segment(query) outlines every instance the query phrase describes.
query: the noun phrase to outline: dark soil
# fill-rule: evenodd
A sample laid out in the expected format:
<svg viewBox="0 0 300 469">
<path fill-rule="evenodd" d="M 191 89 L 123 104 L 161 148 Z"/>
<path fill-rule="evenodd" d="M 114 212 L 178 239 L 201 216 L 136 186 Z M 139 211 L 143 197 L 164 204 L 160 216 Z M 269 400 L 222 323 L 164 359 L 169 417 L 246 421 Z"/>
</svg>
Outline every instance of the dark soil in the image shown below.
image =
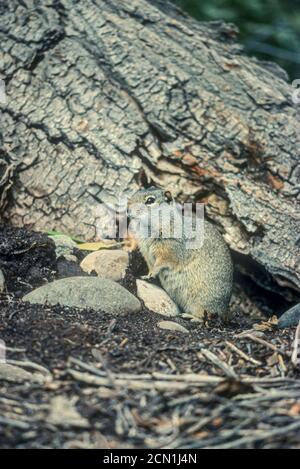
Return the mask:
<svg viewBox="0 0 300 469">
<path fill-rule="evenodd" d="M 40 364 L 52 374 L 53 380 L 44 384 L 16 383 L 0 380 L 0 447 L 30 448 L 157 447 L 185 448 L 230 446 L 237 447 L 299 447 L 300 427 L 294 429 L 293 424 L 300 421 L 300 397 L 294 397 L 299 374 L 291 364 L 290 358 L 295 329 L 278 330 L 275 324 L 265 324 L 262 317 L 257 320 L 260 310 L 237 284 L 235 290 L 232 321 L 226 325 L 215 319 L 202 326 L 180 319 L 175 319 L 190 330 L 189 334 L 161 330 L 156 324 L 165 318 L 145 309 L 140 313 L 115 317 L 90 310 L 79 311 L 73 308 L 32 305 L 20 302 L 20 297 L 37 286 L 56 278 L 80 273 L 80 268 L 57 262 L 53 243 L 46 235 L 0 226 L 0 267 L 3 271 L 7 282 L 7 292 L 0 297 L 0 339 L 4 340 L 7 348 L 7 359 Z M 224 378 L 222 385 L 197 388 L 191 383 L 188 389 L 180 390 L 173 388 L 163 390 L 126 388 L 114 385 L 112 376 L 148 374 L 158 372 L 171 376 L 188 373 L 205 374 Z M 53 396 L 66 396 L 88 423 L 84 428 L 70 424 L 52 424 L 48 418 Z M 90 365 L 112 379 L 111 383 L 101 386 L 84 383 L 70 375 L 70 368 L 85 373 L 80 364 Z M 122 284 L 132 292 L 136 292 L 135 278 L 145 272 L 145 266 L 139 254 L 132 254 L 129 270 Z M 207 349 L 222 362 L 229 365 L 236 374 L 235 379 L 205 355 Z M 252 377 L 272 379 L 263 392 L 248 380 Z M 247 337 L 237 337 L 241 333 L 248 330 L 260 336 L 268 345 L 258 343 Z M 232 351 L 228 342 L 261 363 L 255 364 Z M 267 397 L 272 385 L 284 396 L 270 402 Z M 292 378 L 291 390 L 282 378 Z M 273 431 L 281 428 L 283 432 L 273 435 Z M 81 360 L 77 366 L 70 358 Z"/>
</svg>

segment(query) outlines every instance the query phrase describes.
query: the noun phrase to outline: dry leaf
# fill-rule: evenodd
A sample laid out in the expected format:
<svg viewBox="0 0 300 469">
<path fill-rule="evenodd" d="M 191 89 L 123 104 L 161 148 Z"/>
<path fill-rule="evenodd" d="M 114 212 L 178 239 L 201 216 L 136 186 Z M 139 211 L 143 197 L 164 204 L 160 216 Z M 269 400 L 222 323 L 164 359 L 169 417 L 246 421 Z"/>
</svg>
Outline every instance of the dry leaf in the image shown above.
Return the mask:
<svg viewBox="0 0 300 469">
<path fill-rule="evenodd" d="M 101 241 L 97 242 L 93 242 L 83 243 L 77 245 L 78 249 L 88 251 L 97 251 L 103 249 L 108 249 L 112 247 L 117 247 L 115 246 L 119 245 L 123 243 L 118 243 L 115 241 Z"/>
<path fill-rule="evenodd" d="M 267 358 L 267 362 L 268 366 L 273 366 L 278 364 L 278 355 L 276 352 L 274 353 L 270 356 Z"/>
<path fill-rule="evenodd" d="M 274 327 L 278 325 L 278 320 L 277 316 L 273 316 L 267 321 L 262 321 L 261 323 L 253 325 L 253 329 L 259 331 L 269 331 L 274 329 Z"/>
<path fill-rule="evenodd" d="M 293 404 L 288 413 L 291 416 L 296 416 L 300 415 L 300 403 L 298 402 L 294 404 Z"/>
<path fill-rule="evenodd" d="M 252 385 L 243 382 L 239 380 L 228 378 L 221 382 L 215 387 L 214 392 L 216 394 L 220 396 L 229 398 L 240 394 L 245 394 L 252 393 L 253 389 Z"/>
<path fill-rule="evenodd" d="M 199 440 L 209 437 L 209 433 L 206 431 L 200 431 L 202 432 L 198 432 L 194 434 L 194 437 L 198 438 L 196 439 Z"/>
<path fill-rule="evenodd" d="M 221 417 L 217 417 L 219 418 L 215 418 L 212 422 L 212 425 L 217 428 L 221 427 L 222 423 L 223 425 L 223 419 Z"/>
</svg>

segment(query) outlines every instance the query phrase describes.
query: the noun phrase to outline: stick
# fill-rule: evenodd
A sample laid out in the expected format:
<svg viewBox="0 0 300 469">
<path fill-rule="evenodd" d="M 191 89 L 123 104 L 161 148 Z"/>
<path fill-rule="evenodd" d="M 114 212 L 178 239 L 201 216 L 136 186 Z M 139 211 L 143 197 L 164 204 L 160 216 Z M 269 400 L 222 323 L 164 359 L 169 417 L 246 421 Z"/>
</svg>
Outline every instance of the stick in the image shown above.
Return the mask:
<svg viewBox="0 0 300 469">
<path fill-rule="evenodd" d="M 251 334 L 247 334 L 242 338 L 248 338 L 274 351 L 280 354 L 286 354 L 286 352 L 280 350 L 274 345 L 262 339 Z"/>
<path fill-rule="evenodd" d="M 227 376 L 231 378 L 237 378 L 237 376 L 233 368 L 224 362 L 218 357 L 213 353 L 207 349 L 201 349 L 201 353 L 209 360 L 218 367 L 222 369 Z"/>
<path fill-rule="evenodd" d="M 21 421 L 13 420 L 15 419 L 5 418 L 0 416 L 0 424 L 2 424 L 15 427 L 21 429 L 28 430 L 32 426 L 27 423 Z"/>
<path fill-rule="evenodd" d="M 248 361 L 255 365 L 260 366 L 262 366 L 262 362 L 258 361 L 251 357 L 241 350 L 236 346 L 232 343 L 228 341 L 225 342 L 228 347 L 235 352 L 240 356 L 246 361 Z"/>
<path fill-rule="evenodd" d="M 289 432 L 300 429 L 300 420 L 299 420 L 283 427 L 270 430 L 271 431 L 260 431 L 253 435 L 243 437 L 235 440 L 231 442 L 215 446 L 215 448 L 221 449 L 225 449 L 236 448 L 241 445 L 248 445 L 253 443 L 257 441 L 265 440 L 277 436 L 285 435 L 286 437 Z M 213 448 L 211 445 L 209 448 Z"/>
<path fill-rule="evenodd" d="M 39 371 L 45 375 L 52 377 L 52 375 L 49 370 L 44 367 L 41 365 L 35 363 L 28 360 L 25 361 L 21 360 L 7 360 L 7 364 L 9 364 L 17 366 L 26 368 L 30 368 L 35 369 Z"/>
<path fill-rule="evenodd" d="M 295 337 L 293 349 L 291 360 L 294 366 L 295 366 L 299 365 L 300 361 L 300 357 L 298 359 L 298 354 L 300 355 L 300 320 L 299 323 L 297 327 Z"/>
<path fill-rule="evenodd" d="M 129 375 L 127 379 L 115 377 L 116 375 L 113 376 L 113 382 L 108 377 L 100 377 L 91 375 L 91 374 L 79 372 L 70 368 L 68 371 L 72 377 L 79 381 L 85 382 L 85 383 L 98 386 L 115 387 L 125 387 L 131 389 L 142 389 L 173 390 L 184 390 L 193 387 L 201 387 L 205 386 L 209 383 L 218 384 L 224 379 L 220 377 L 205 377 L 201 380 L 191 382 L 188 380 L 183 381 L 176 380 L 133 380 Z"/>
</svg>

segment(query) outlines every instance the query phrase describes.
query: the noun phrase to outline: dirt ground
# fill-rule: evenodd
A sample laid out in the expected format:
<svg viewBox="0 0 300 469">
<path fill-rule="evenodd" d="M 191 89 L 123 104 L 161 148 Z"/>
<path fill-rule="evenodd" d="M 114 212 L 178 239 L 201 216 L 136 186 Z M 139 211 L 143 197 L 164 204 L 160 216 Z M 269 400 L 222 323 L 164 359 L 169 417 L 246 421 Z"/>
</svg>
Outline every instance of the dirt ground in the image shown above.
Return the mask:
<svg viewBox="0 0 300 469">
<path fill-rule="evenodd" d="M 180 319 L 175 319 L 190 330 L 189 334 L 160 330 L 156 324 L 165 317 L 149 311 L 144 307 L 142 312 L 117 317 L 90 310 L 79 311 L 73 308 L 30 305 L 19 300 L 25 293 L 46 282 L 60 277 L 81 273 L 76 264 L 56 259 L 53 242 L 46 236 L 1 225 L 0 230 L 0 267 L 5 274 L 7 291 L 0 296 L 0 339 L 6 343 L 8 362 L 28 371 L 41 373 L 45 379 L 41 382 L 28 380 L 10 381 L 0 377 L 0 448 L 9 448 L 253 448 L 300 447 L 300 372 L 290 363 L 295 329 L 278 330 L 274 319 L 264 318 L 258 302 L 243 290 L 242 282 L 235 284 L 232 321 L 226 325 L 216 320 L 202 326 Z M 135 278 L 142 273 L 145 267 L 141 258 L 136 254 L 131 256 L 130 268 L 122 284 L 135 294 Z"/>
</svg>

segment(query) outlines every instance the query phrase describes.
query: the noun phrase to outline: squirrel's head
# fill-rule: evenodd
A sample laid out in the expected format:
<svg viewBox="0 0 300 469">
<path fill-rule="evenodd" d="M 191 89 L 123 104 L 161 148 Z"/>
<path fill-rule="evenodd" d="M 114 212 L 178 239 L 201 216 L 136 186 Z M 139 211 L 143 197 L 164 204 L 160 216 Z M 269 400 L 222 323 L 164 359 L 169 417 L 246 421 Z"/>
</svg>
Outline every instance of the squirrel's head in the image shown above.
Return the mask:
<svg viewBox="0 0 300 469">
<path fill-rule="evenodd" d="M 149 208 L 150 209 L 157 207 L 163 204 L 169 203 L 173 201 L 173 199 L 170 191 L 166 191 L 155 187 L 151 187 L 146 189 L 142 189 L 137 192 L 129 199 L 128 204 L 128 213 L 131 218 L 140 218 L 145 211 Z"/>
</svg>

